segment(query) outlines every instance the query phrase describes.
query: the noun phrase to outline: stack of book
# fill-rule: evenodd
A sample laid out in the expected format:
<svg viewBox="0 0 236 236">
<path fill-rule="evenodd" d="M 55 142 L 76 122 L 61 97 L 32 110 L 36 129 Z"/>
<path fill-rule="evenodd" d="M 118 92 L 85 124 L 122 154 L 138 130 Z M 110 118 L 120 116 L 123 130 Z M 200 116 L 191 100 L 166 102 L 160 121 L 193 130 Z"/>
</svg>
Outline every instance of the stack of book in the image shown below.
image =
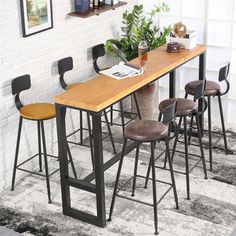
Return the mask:
<svg viewBox="0 0 236 236">
<path fill-rule="evenodd" d="M 191 49 L 195 47 L 196 47 L 197 42 L 196 31 L 192 30 L 187 30 L 187 31 L 184 37 L 182 38 L 178 38 L 173 35 L 173 33 L 171 33 L 169 34 L 171 35 L 166 37 L 166 42 L 167 44 L 171 42 L 176 42 L 180 44 L 181 46 L 181 48 L 190 49 Z"/>
</svg>

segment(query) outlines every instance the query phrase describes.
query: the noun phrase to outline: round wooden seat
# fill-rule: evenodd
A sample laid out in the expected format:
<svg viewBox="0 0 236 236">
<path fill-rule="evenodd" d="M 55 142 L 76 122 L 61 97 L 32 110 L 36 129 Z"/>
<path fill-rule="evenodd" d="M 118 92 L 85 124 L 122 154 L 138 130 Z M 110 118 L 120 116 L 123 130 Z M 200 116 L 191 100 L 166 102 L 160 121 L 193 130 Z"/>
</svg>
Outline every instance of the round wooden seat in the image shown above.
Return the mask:
<svg viewBox="0 0 236 236">
<path fill-rule="evenodd" d="M 162 140 L 168 136 L 168 126 L 163 124 L 163 123 L 152 120 L 138 120 L 140 121 L 135 121 L 127 125 L 125 129 L 125 136 L 130 139 L 137 142 L 150 142 Z"/>
<path fill-rule="evenodd" d="M 197 103 L 191 100 L 182 98 L 176 98 L 174 99 L 167 99 L 163 101 L 159 104 L 159 107 L 160 113 L 163 113 L 166 108 L 167 107 L 172 104 L 173 104 L 174 101 L 177 101 L 176 116 L 190 116 L 196 113 L 197 111 L 198 106 Z"/>
<path fill-rule="evenodd" d="M 219 94 L 221 89 L 220 85 L 217 83 L 213 81 L 206 81 L 206 86 L 204 96 L 214 96 Z M 194 92 L 196 87 L 199 83 L 199 80 L 195 80 L 197 81 L 193 81 L 186 84 L 185 89 L 186 93 L 189 94 L 194 95 Z"/>
<path fill-rule="evenodd" d="M 24 118 L 32 120 L 44 120 L 54 118 L 56 115 L 55 107 L 53 104 L 47 103 L 34 103 L 32 104 L 26 105 L 21 108 L 20 109 L 20 115 Z"/>
</svg>

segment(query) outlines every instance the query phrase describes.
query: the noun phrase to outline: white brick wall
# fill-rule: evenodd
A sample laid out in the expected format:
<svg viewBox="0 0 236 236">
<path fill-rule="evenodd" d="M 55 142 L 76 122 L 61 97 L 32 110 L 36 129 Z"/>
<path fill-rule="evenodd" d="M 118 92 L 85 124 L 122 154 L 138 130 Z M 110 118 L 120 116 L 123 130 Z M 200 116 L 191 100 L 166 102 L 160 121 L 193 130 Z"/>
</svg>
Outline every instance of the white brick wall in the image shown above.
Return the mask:
<svg viewBox="0 0 236 236">
<path fill-rule="evenodd" d="M 55 66 L 58 59 L 68 56 L 72 56 L 74 60 L 74 70 L 65 78 L 68 83 L 87 80 L 94 75 L 91 58 L 91 47 L 108 39 L 117 36 L 120 30 L 122 15 L 125 9 L 132 7 L 133 1 L 129 1 L 128 5 L 100 15 L 85 19 L 74 17 L 70 17 L 66 14 L 72 10 L 71 0 L 53 0 L 53 10 L 54 28 L 50 30 L 25 38 L 21 37 L 21 29 L 19 1 L 9 0 L 7 1 L 1 1 L 0 14 L 0 119 L 0 190 L 10 185 L 12 172 L 18 123 L 18 113 L 14 105 L 14 99 L 11 93 L 10 81 L 14 78 L 23 74 L 30 74 L 31 78 L 32 86 L 30 91 L 25 91 L 22 97 L 24 103 L 48 101 L 46 102 L 53 102 L 53 96 L 61 91 Z M 37 136 L 36 123 L 29 121 L 24 121 L 20 150 L 20 155 L 19 159 L 21 160 L 37 152 Z M 45 122 L 48 145 L 48 151 L 52 152 L 56 147 L 55 143 L 56 139 L 56 131 L 55 120 Z M 71 130 L 73 126 L 77 125 L 78 118 L 77 113 L 74 112 L 67 117 L 69 121 L 72 115 L 73 124 L 68 124 L 68 129 Z M 22 174 L 19 170 L 17 176 L 18 180 Z"/>
</svg>

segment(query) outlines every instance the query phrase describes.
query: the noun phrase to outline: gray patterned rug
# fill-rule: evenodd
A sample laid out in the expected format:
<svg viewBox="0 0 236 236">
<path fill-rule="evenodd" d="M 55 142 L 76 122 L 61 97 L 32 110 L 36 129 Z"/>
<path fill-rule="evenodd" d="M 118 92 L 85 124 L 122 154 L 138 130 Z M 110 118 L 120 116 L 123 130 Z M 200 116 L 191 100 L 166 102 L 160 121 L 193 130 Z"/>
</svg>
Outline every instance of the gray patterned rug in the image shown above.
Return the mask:
<svg viewBox="0 0 236 236">
<path fill-rule="evenodd" d="M 51 177 L 51 187 L 53 204 L 47 204 L 47 197 L 45 180 L 39 177 L 29 175 L 18 180 L 14 193 L 7 189 L 0 193 L 0 225 L 25 235 L 38 235 L 42 236 L 57 235 L 73 235 L 90 236 L 105 235 L 109 236 L 128 235 L 153 235 L 154 231 L 153 224 L 153 208 L 123 199 L 117 198 L 112 221 L 107 223 L 106 228 L 100 228 L 62 215 L 61 210 L 60 181 L 59 172 Z M 161 236 L 229 236 L 236 226 L 236 133 L 229 129 L 228 140 L 231 154 L 225 156 L 222 139 L 218 142 L 213 151 L 213 172 L 208 172 L 208 180 L 204 179 L 201 162 L 190 174 L 191 188 L 191 200 L 186 200 L 185 176 L 176 173 L 176 178 L 180 209 L 176 211 L 172 191 L 170 191 L 158 206 L 159 230 Z M 89 148 L 75 146 L 71 146 L 73 156 L 75 161 L 77 172 L 80 178 L 91 172 L 91 166 Z M 78 209 L 85 210 L 91 213 L 95 213 L 95 199 L 93 194 L 71 188 L 72 206 Z M 105 172 L 106 201 L 107 215 L 108 216 L 111 199 L 117 168 L 117 164 Z M 152 202 L 152 193 L 151 182 L 144 190 L 144 179 L 138 179 L 135 199 Z M 150 154 L 150 145 L 141 145 L 138 173 L 145 176 Z M 132 176 L 135 152 L 133 151 L 125 158 L 120 182 L 124 182 Z M 174 169 L 179 170 L 184 170 L 184 156 L 178 152 L 174 159 Z M 122 139 L 120 129 L 114 126 L 112 128 L 117 149 L 121 151 Z M 104 149 L 104 159 L 107 160 L 113 156 L 109 139 L 103 141 Z M 162 169 L 156 169 L 157 178 L 166 181 L 170 181 L 169 171 Z M 131 182 L 119 191 L 126 196 L 130 196 L 131 190 Z M 158 197 L 165 191 L 166 186 L 157 183 Z M 160 154 L 164 149 L 163 145 L 157 144 L 156 155 Z M 199 148 L 191 145 L 190 149 L 192 153 L 199 154 Z M 163 166 L 163 155 L 156 161 L 157 165 Z M 193 156 L 190 160 L 190 166 L 196 162 L 197 158 Z M 51 161 L 50 166 L 58 166 L 58 161 Z M 208 160 L 208 149 L 205 148 L 206 160 Z M 178 143 L 178 149 L 183 150 L 183 145 Z M 204 144 L 207 148 L 207 138 L 204 138 Z M 214 140 L 218 140 L 218 135 L 214 135 Z M 192 139 L 193 144 L 196 139 Z"/>
</svg>

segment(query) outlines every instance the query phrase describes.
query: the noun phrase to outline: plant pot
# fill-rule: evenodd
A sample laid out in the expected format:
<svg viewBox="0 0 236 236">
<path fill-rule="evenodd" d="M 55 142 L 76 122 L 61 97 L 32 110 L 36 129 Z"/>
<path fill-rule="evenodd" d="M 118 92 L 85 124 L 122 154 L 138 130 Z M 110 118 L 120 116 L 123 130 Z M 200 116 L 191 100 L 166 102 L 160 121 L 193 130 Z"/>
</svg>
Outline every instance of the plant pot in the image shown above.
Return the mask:
<svg viewBox="0 0 236 236">
<path fill-rule="evenodd" d="M 146 86 L 135 92 L 135 93 L 137 97 L 139 107 L 141 114 L 142 119 L 152 119 L 153 115 L 154 107 L 153 101 L 155 90 L 156 85 L 155 82 Z M 133 96 L 132 95 L 131 104 L 131 111 L 135 113 L 137 113 L 135 103 Z"/>
</svg>

